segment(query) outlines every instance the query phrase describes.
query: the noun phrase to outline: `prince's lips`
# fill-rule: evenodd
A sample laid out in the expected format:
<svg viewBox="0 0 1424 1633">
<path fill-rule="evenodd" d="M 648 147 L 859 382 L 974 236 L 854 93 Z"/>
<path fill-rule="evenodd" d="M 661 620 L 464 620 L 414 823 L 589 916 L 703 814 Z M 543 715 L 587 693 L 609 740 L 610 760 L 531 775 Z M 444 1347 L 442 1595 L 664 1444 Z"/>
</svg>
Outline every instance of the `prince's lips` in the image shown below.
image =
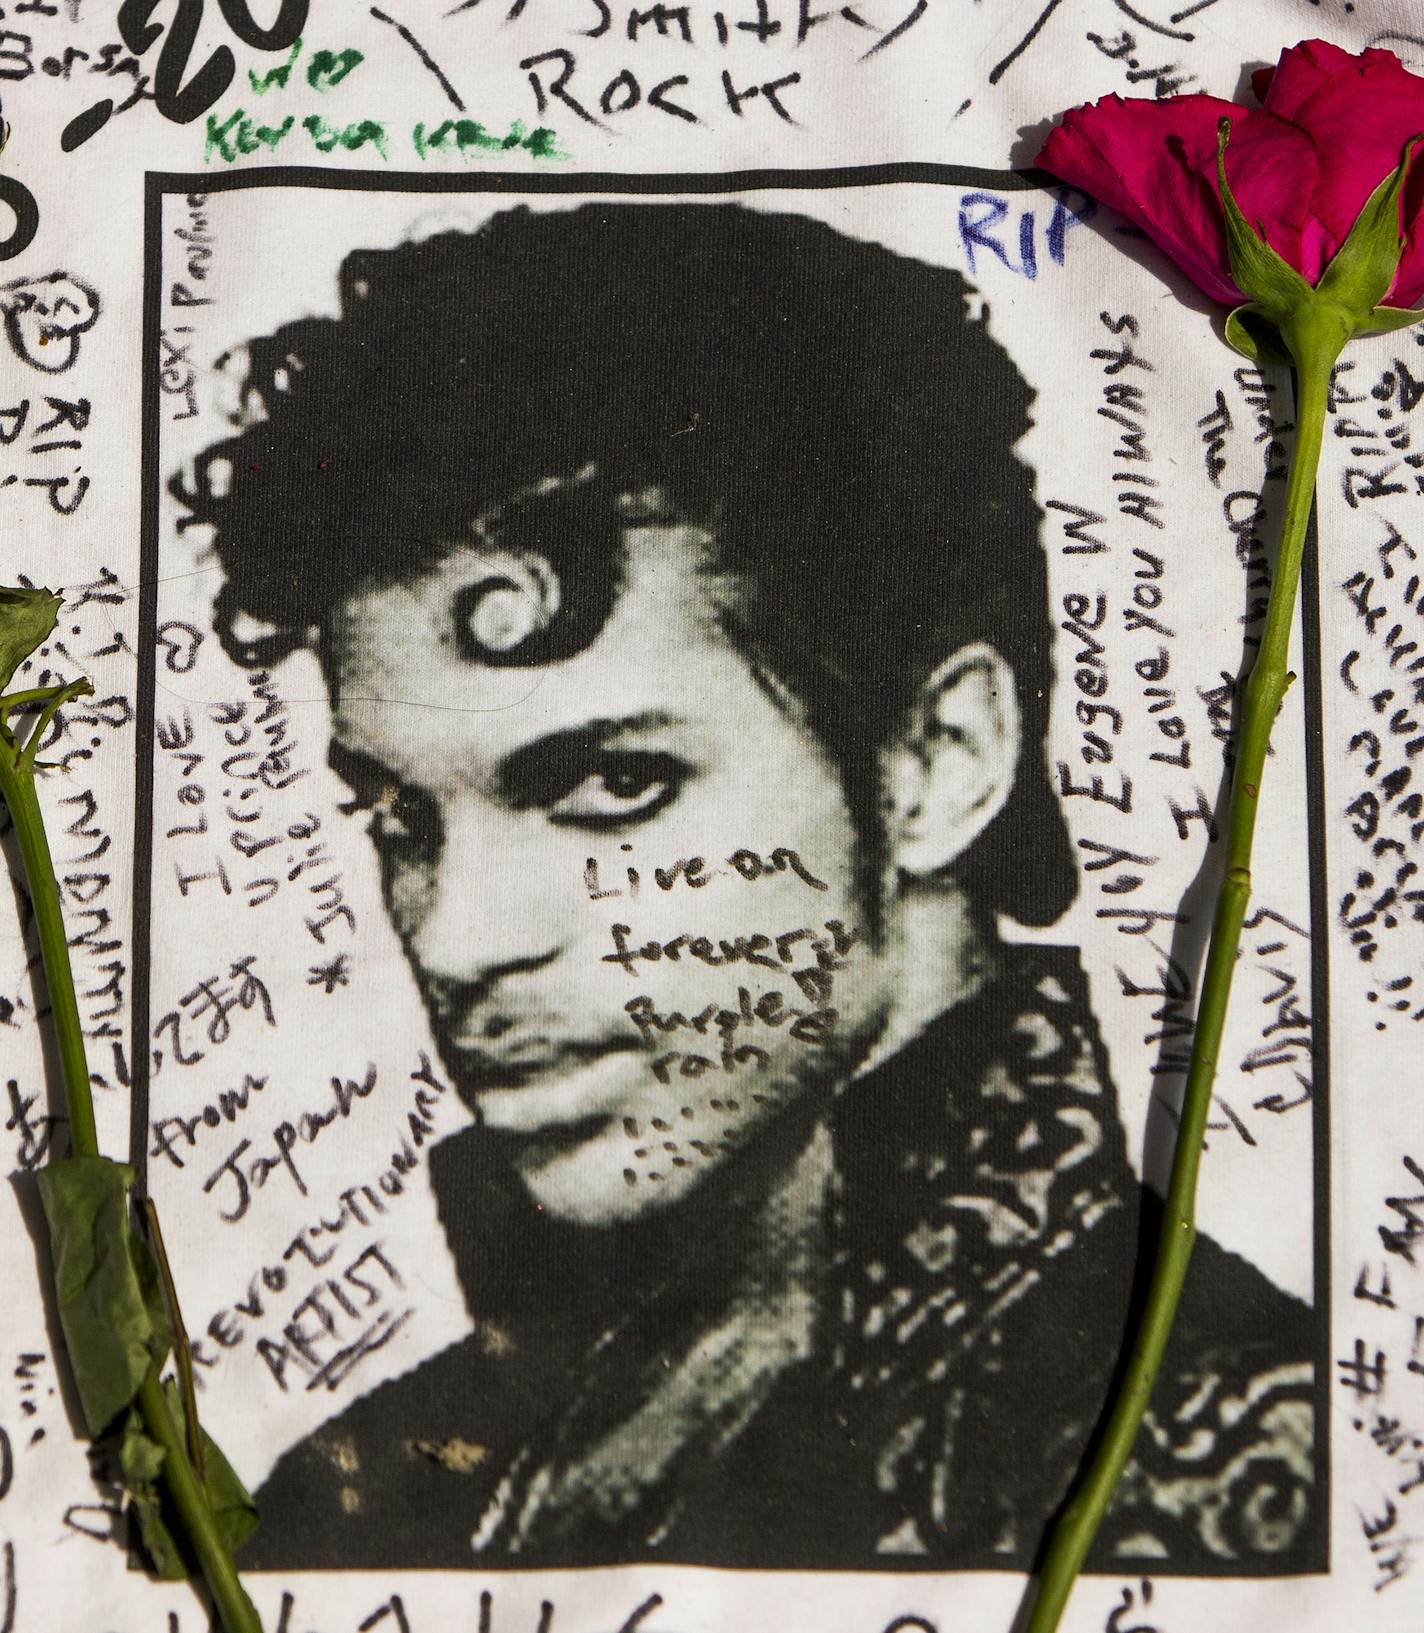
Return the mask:
<svg viewBox="0 0 1424 1633">
<path fill-rule="evenodd" d="M 447 1060 L 463 1099 L 478 1114 L 483 1129 L 496 1134 L 528 1137 L 569 1135 L 573 1144 L 594 1124 L 602 1124 L 621 1113 L 646 1072 L 644 1050 L 632 1042 L 611 1045 L 590 1057 L 587 1051 L 569 1051 L 563 1060 L 533 1066 L 501 1064 L 452 1050 Z"/>
</svg>

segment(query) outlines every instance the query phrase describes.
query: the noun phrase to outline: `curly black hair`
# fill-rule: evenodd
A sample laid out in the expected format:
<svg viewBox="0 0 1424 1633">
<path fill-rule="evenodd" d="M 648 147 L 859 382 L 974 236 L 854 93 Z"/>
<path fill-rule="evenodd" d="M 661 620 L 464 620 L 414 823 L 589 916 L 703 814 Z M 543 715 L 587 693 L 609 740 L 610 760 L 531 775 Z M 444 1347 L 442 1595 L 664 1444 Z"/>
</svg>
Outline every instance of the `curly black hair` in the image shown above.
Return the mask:
<svg viewBox="0 0 1424 1633">
<path fill-rule="evenodd" d="M 971 640 L 991 642 L 1015 669 L 1027 749 L 1013 798 L 960 868 L 973 903 L 1035 925 L 1053 922 L 1072 899 L 1075 874 L 1064 823 L 1041 763 L 1051 673 L 1046 571 L 1031 473 L 1012 451 L 1028 424 L 1032 394 L 1013 362 L 969 309 L 970 289 L 958 275 L 849 238 L 814 220 L 721 204 L 602 203 L 548 212 L 510 209 L 476 231 L 347 255 L 340 272 L 341 317 L 297 320 L 250 345 L 245 428 L 200 455 L 191 480 L 173 480 L 192 522 L 211 523 L 226 579 L 215 613 L 227 649 L 242 662 L 265 664 L 321 626 L 327 607 L 359 585 L 411 577 L 469 535 L 474 521 L 513 507 L 583 609 L 580 640 L 591 638 L 616 593 L 621 529 L 611 524 L 613 495 L 655 490 L 713 531 L 720 566 L 744 588 L 730 635 L 794 695 L 839 766 L 862 834 L 879 831 L 877 754 L 903 724 L 919 685 L 946 656 Z M 278 631 L 259 641 L 240 637 L 241 613 Z"/>
</svg>

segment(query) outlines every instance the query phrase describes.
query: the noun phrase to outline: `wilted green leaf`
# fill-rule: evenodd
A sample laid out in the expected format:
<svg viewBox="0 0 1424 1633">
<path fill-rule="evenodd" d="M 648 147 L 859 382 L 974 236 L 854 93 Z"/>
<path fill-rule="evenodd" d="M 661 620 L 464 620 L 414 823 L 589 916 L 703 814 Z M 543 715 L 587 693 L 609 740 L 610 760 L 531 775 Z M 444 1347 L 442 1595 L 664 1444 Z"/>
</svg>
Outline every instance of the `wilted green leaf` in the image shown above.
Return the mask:
<svg viewBox="0 0 1424 1633">
<path fill-rule="evenodd" d="M 133 1399 L 150 1367 L 161 1364 L 172 1342 L 156 1266 L 149 1248 L 131 1227 L 126 1198 L 134 1177 L 131 1168 L 100 1156 L 72 1156 L 52 1161 L 36 1175 L 49 1227 L 60 1315 L 73 1373 L 90 1435 L 99 1435 Z"/>
<path fill-rule="evenodd" d="M 147 1435 L 137 1408 L 130 1410 L 120 1448 L 120 1462 L 145 1551 L 156 1574 L 169 1581 L 198 1574 L 199 1568 L 166 1489 L 160 1484 L 165 1452 Z M 214 1441 L 200 1428 L 204 1460 L 204 1486 L 218 1536 L 229 1553 L 235 1553 L 258 1526 L 257 1506 Z M 171 1378 L 164 1381 L 164 1390 L 170 1411 L 186 1445 L 182 1404 L 176 1384 Z"/>
<path fill-rule="evenodd" d="M 173 1533 L 162 1514 L 163 1496 L 159 1481 L 166 1455 L 162 1448 L 145 1433 L 138 1409 L 129 1409 L 119 1450 L 120 1467 L 144 1548 L 153 1571 L 164 1580 L 181 1580 L 189 1574 L 180 1556 Z"/>
<path fill-rule="evenodd" d="M 44 642 L 54 629 L 63 597 L 43 588 L 0 587 L 0 692 L 6 688 L 20 664 Z"/>
<path fill-rule="evenodd" d="M 229 1553 L 235 1553 L 258 1526 L 259 1517 L 257 1505 L 219 1447 L 200 1424 L 199 1429 L 204 1459 L 204 1486 L 219 1535 Z M 164 1380 L 164 1388 L 175 1420 L 181 1427 L 186 1425 L 181 1396 L 176 1380 L 170 1377 Z M 186 1444 L 186 1426 L 183 1430 Z"/>
</svg>

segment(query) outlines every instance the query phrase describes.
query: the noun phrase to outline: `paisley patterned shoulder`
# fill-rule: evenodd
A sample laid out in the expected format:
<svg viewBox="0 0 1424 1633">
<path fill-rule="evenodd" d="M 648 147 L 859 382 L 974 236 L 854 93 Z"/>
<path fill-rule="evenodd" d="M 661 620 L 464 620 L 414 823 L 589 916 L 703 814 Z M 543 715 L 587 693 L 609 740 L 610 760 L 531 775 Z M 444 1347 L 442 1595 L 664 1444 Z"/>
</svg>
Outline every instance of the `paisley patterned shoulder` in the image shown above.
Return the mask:
<svg viewBox="0 0 1424 1633">
<path fill-rule="evenodd" d="M 1161 1207 L 1132 1174 L 1107 1063 L 1075 953 L 1069 948 L 1008 948 L 1001 977 L 941 1022 L 844 1105 L 838 1118 L 837 1296 L 832 1365 L 840 1417 L 872 1452 L 874 1553 L 953 1564 L 1028 1563 L 1081 1464 L 1110 1396 L 1150 1259 Z M 1200 1236 L 1179 1317 L 1140 1442 L 1094 1556 L 1100 1566 L 1127 1559 L 1191 1572 L 1304 1568 L 1312 1549 L 1316 1391 L 1311 1312 L 1246 1262 Z"/>
<path fill-rule="evenodd" d="M 1315 1453 L 1318 1395 L 1311 1310 L 1275 1286 L 1248 1263 L 1208 1239 L 1198 1239 L 1166 1364 L 1108 1522 L 1103 1547 L 1115 1556 L 1196 1561 L 1228 1570 L 1247 1565 L 1302 1568 L 1318 1550 Z"/>
</svg>

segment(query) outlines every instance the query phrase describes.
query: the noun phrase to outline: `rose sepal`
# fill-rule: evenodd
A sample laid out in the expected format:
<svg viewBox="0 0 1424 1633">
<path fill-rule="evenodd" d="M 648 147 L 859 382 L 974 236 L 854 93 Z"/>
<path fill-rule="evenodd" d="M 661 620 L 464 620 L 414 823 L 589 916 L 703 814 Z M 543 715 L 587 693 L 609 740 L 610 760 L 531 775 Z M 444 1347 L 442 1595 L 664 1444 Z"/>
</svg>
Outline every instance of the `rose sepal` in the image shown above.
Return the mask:
<svg viewBox="0 0 1424 1633">
<path fill-rule="evenodd" d="M 1255 362 L 1305 367 L 1317 365 L 1330 369 L 1353 334 L 1359 332 L 1350 315 L 1332 302 L 1315 299 L 1315 291 L 1308 291 L 1308 298 L 1288 312 L 1278 315 L 1254 301 L 1235 308 L 1225 320 L 1225 338 L 1234 349 Z M 1412 320 L 1424 317 L 1424 313 L 1417 313 Z"/>
<path fill-rule="evenodd" d="M 1381 305 L 1374 308 L 1355 333 L 1366 335 L 1381 334 L 1405 328 L 1424 319 L 1424 309 L 1399 308 Z"/>
<path fill-rule="evenodd" d="M 1310 284 L 1247 222 L 1236 201 L 1226 176 L 1225 159 L 1230 133 L 1230 119 L 1222 118 L 1218 123 L 1217 172 L 1218 188 L 1224 214 L 1227 248 L 1233 281 L 1247 298 L 1248 303 L 1278 328 L 1290 314 L 1314 296 Z"/>
<path fill-rule="evenodd" d="M 1294 361 L 1273 319 L 1256 303 L 1245 303 L 1231 310 L 1225 320 L 1224 329 L 1226 341 L 1239 353 L 1254 362 L 1288 366 Z"/>
<path fill-rule="evenodd" d="M 1328 300 L 1356 316 L 1355 332 L 1359 332 L 1394 284 L 1405 244 L 1400 228 L 1400 195 L 1420 136 L 1416 135 L 1405 144 L 1400 161 L 1392 173 L 1381 181 L 1367 199 L 1343 243 L 1324 270 L 1315 288 L 1316 299 Z"/>
</svg>

